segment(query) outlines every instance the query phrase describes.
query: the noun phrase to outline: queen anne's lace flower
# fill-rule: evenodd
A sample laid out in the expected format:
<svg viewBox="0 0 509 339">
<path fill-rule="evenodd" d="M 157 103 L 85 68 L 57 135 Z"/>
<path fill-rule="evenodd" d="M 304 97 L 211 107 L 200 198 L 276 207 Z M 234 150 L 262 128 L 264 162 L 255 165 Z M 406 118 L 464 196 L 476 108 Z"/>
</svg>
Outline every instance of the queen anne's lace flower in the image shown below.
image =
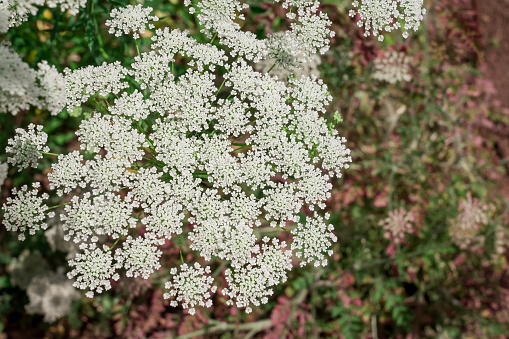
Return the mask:
<svg viewBox="0 0 509 339">
<path fill-rule="evenodd" d="M 153 104 L 151 100 L 144 100 L 143 94 L 136 90 L 131 94 L 129 96 L 127 92 L 122 93 L 121 97 L 115 100 L 114 105 L 109 107 L 109 109 L 112 114 L 125 116 L 126 117 L 131 117 L 136 120 L 141 120 L 147 118 L 147 117 L 153 109 L 152 106 Z"/>
<path fill-rule="evenodd" d="M 29 109 L 32 106 L 41 106 L 40 98 L 41 92 L 36 82 L 37 74 L 35 70 L 31 69 L 27 63 L 23 62 L 20 56 L 15 52 L 5 43 L 0 43 L 0 77 L 2 80 L 0 83 L 0 113 L 10 113 L 14 116 L 20 111 Z"/>
<path fill-rule="evenodd" d="M 4 218 L 3 223 L 9 231 L 17 231 L 22 232 L 18 235 L 19 240 L 24 240 L 25 236 L 24 232 L 28 229 L 30 235 L 34 235 L 37 230 L 48 228 L 45 222 L 46 217 L 45 213 L 48 207 L 42 202 L 50 197 L 45 193 L 38 197 L 38 189 L 41 183 L 35 182 L 32 190 L 29 190 L 27 185 L 22 186 L 21 189 L 13 188 L 12 191 L 14 198 L 8 197 L 6 203 L 3 204 L 2 209 L 4 213 Z M 53 217 L 54 213 L 50 213 L 48 217 Z"/>
<path fill-rule="evenodd" d="M 66 103 L 67 109 L 72 111 L 74 106 L 78 106 L 87 101 L 89 97 L 97 93 L 104 96 L 110 93 L 117 94 L 123 89 L 130 85 L 123 81 L 129 72 L 117 62 L 110 64 L 105 63 L 100 66 L 90 66 L 75 70 L 65 69 L 64 72 L 65 85 L 67 97 Z"/>
<path fill-rule="evenodd" d="M 87 0 L 0 0 L 0 16 L 1 20 L 0 33 L 5 33 L 9 27 L 13 27 L 18 26 L 27 20 L 29 15 L 35 15 L 38 11 L 38 6 L 43 6 L 45 5 L 51 8 L 55 8 L 59 5 L 62 12 L 69 10 L 70 15 L 75 15 L 79 13 L 80 8 L 86 7 Z"/>
<path fill-rule="evenodd" d="M 488 222 L 487 213 L 488 207 L 484 205 L 477 199 L 472 197 L 470 192 L 468 192 L 465 200 L 461 201 L 458 207 L 460 214 L 453 220 L 449 229 L 449 234 L 453 242 L 461 248 L 464 249 L 471 245 L 477 241 L 481 240 L 482 236 L 478 236 L 478 232 L 481 225 L 486 225 Z"/>
<path fill-rule="evenodd" d="M 182 205 L 173 200 L 168 200 L 159 205 L 150 206 L 145 209 L 146 216 L 141 221 L 145 226 L 146 230 L 155 236 L 162 239 L 170 239 L 174 234 L 179 235 L 182 233 L 182 221 L 185 216 Z"/>
<path fill-rule="evenodd" d="M 471 228 L 477 228 L 488 223 L 487 214 L 488 206 L 484 205 L 477 199 L 472 197 L 470 192 L 468 192 L 465 200 L 461 201 L 458 207 L 460 213 L 458 217 L 459 222 L 464 229 Z"/>
<path fill-rule="evenodd" d="M 56 115 L 61 112 L 65 105 L 66 101 L 65 82 L 62 74 L 53 66 L 48 65 L 47 61 L 42 61 L 38 66 L 37 76 L 42 91 L 41 95 L 45 98 L 43 102 L 52 115 Z"/>
<path fill-rule="evenodd" d="M 46 60 L 38 64 L 38 71 L 31 69 L 27 63 L 23 62 L 20 56 L 12 50 L 8 44 L 4 42 L 0 44 L 0 76 L 2 80 L 0 84 L 0 113 L 10 113 L 15 116 L 19 111 L 26 110 L 33 106 L 41 109 L 46 107 L 52 115 L 56 115 L 61 111 L 65 104 L 66 99 L 64 79 L 54 66 L 49 66 Z"/>
<path fill-rule="evenodd" d="M 144 147 L 148 147 L 145 137 L 133 128 L 130 121 L 122 117 L 96 114 L 88 120 L 84 120 L 81 124 L 77 134 L 81 143 L 81 150 L 90 150 L 96 148 L 103 148 L 107 153 L 107 159 L 111 158 L 121 160 L 125 163 L 128 164 L 137 160 L 141 160 L 143 156 L 143 151 L 139 148 Z"/>
<path fill-rule="evenodd" d="M 303 266 L 307 263 L 314 263 L 314 266 L 326 266 L 327 264 L 326 254 L 332 255 L 332 251 L 330 248 L 333 242 L 337 242 L 337 237 L 332 232 L 335 228 L 331 225 L 326 225 L 323 218 L 315 212 L 313 218 L 306 218 L 305 224 L 298 223 L 297 227 L 290 232 L 294 235 L 291 247 L 292 250 L 297 250 L 296 256 L 303 259 L 300 266 Z"/>
<path fill-rule="evenodd" d="M 399 81 L 403 82 L 407 82 L 411 80 L 409 58 L 404 53 L 398 52 L 390 51 L 392 52 L 387 52 L 382 56 L 374 60 L 375 71 L 373 74 L 373 78 L 380 81 L 385 81 L 394 84 Z"/>
<path fill-rule="evenodd" d="M 116 8 L 112 9 L 110 13 L 111 19 L 106 21 L 106 26 L 110 27 L 109 32 L 110 34 L 114 34 L 118 37 L 122 35 L 122 33 L 127 35 L 133 32 L 133 38 L 138 40 L 139 36 L 138 32 L 143 34 L 148 21 L 158 21 L 158 17 L 149 15 L 154 10 L 150 7 L 143 8 L 140 4 L 135 6 L 127 5 L 127 7 L 118 9 Z M 148 24 L 149 28 L 154 28 L 154 24 Z"/>
<path fill-rule="evenodd" d="M 173 279 L 165 283 L 165 288 L 170 290 L 163 295 L 165 299 L 175 298 L 170 301 L 170 305 L 174 307 L 178 306 L 178 302 L 182 302 L 183 309 L 189 309 L 189 313 L 193 315 L 195 314 L 195 307 L 197 305 L 210 308 L 212 306 L 211 293 L 215 293 L 217 287 L 212 285 L 213 279 L 209 274 L 211 273 L 209 265 L 204 269 L 196 262 L 193 267 L 183 263 L 180 267 L 180 271 L 177 275 L 177 268 L 171 268 L 171 274 L 173 275 Z"/>
<path fill-rule="evenodd" d="M 43 127 L 42 125 L 29 124 L 27 132 L 20 128 L 16 129 L 16 135 L 12 138 L 8 140 L 8 145 L 6 149 L 7 154 L 12 152 L 13 156 L 8 158 L 9 163 L 15 166 L 17 165 L 20 171 L 25 168 L 30 167 L 37 167 L 39 159 L 43 158 L 42 152 L 46 153 L 50 151 L 49 147 L 45 145 L 47 141 L 47 134 L 42 131 Z"/>
<path fill-rule="evenodd" d="M 30 252 L 28 249 L 24 249 L 18 257 L 12 258 L 7 268 L 11 285 L 20 287 L 22 289 L 26 289 L 34 277 L 45 273 L 50 270 L 50 268 L 46 260 L 44 259 L 39 251 Z"/>
<path fill-rule="evenodd" d="M 379 226 L 383 227 L 386 232 L 384 236 L 388 239 L 392 240 L 396 244 L 403 242 L 407 233 L 411 233 L 415 232 L 415 219 L 413 214 L 411 211 L 407 211 L 401 207 L 401 208 L 388 212 L 388 217 L 384 219 L 379 222 Z"/>
<path fill-rule="evenodd" d="M 65 213 L 61 214 L 62 226 L 66 235 L 67 240 L 71 239 L 76 243 L 85 242 L 89 239 L 102 235 L 106 235 L 110 236 L 114 239 L 127 235 L 128 229 L 136 227 L 136 219 L 131 216 L 132 214 L 133 205 L 110 192 L 106 193 L 108 194 L 91 197 L 90 193 L 86 193 L 80 198 L 76 196 L 71 200 L 71 204 L 65 205 Z"/>
<path fill-rule="evenodd" d="M 314 211 L 322 208 L 331 191 L 330 179 L 341 174 L 351 160 L 350 152 L 336 130 L 330 130 L 322 114 L 332 99 L 325 84 L 315 76 L 301 76 L 284 81 L 254 70 L 252 64 L 271 55 L 282 67 L 290 67 L 328 49 L 328 40 L 333 34 L 327 27 L 330 23 L 315 1 L 283 1 L 289 19 L 293 20 L 292 29 L 280 39 L 259 40 L 253 33 L 241 31 L 242 10 L 247 6 L 236 0 L 201 0 L 196 3 L 196 13 L 204 32 L 219 43 L 220 47 L 208 43 L 200 44 L 185 31 L 164 29 L 156 30 L 148 50 L 136 56 L 131 64 L 110 63 L 65 72 L 66 109 L 79 106 L 94 96 L 101 97 L 98 111 L 83 119 L 77 134 L 81 150 L 59 157 L 49 176 L 50 186 L 60 194 L 73 194 L 75 189 L 83 189 L 88 193 L 72 196 L 61 213 L 63 238 L 74 242 L 84 251 L 71 260 L 69 277 L 76 277 L 75 286 L 88 291 L 88 297 L 110 288 L 110 279 L 119 277 L 122 269 L 129 276 L 149 277 L 159 266 L 160 244 L 177 243 L 196 252 L 205 260 L 221 259 L 229 262 L 225 275 L 228 284 L 222 291 L 230 303 L 247 309 L 268 302 L 273 286 L 286 281 L 293 253 L 302 259 L 302 265 L 309 263 L 324 265 L 336 237 L 318 212 L 300 224 L 302 206 Z M 193 314 L 197 305 L 211 307 L 211 295 L 215 290 L 209 268 L 196 263 L 174 268 L 166 296 L 175 307 L 180 301 Z M 292 230 L 291 245 L 268 238 L 260 239 L 258 227 L 263 225 Z M 186 72 L 176 74 L 171 64 L 186 59 Z M 111 249 L 97 245 L 101 236 L 109 237 L 114 243 Z M 142 236 L 129 235 L 130 229 L 143 224 Z M 225 71 L 221 78 L 216 77 L 218 68 Z M 230 56 L 237 58 L 229 63 Z"/>
<path fill-rule="evenodd" d="M 49 184 L 51 189 L 56 189 L 59 196 L 62 196 L 63 193 L 69 193 L 78 186 L 83 188 L 87 185 L 83 180 L 87 173 L 87 167 L 83 166 L 83 156 L 78 151 L 74 151 L 66 155 L 59 155 L 57 163 L 53 164 L 52 171 L 48 175 Z"/>
<path fill-rule="evenodd" d="M 67 280 L 61 269 L 60 271 L 48 273 L 47 271 L 33 278 L 27 288 L 27 294 L 29 298 L 29 304 L 25 307 L 28 314 L 43 314 L 45 322 L 53 322 L 70 313 L 72 302 L 80 298 L 80 294 L 72 285 L 72 281 Z"/>
<path fill-rule="evenodd" d="M 117 272 L 116 274 L 111 251 L 104 245 L 103 249 L 98 248 L 92 249 L 84 249 L 84 253 L 77 253 L 75 259 L 69 260 L 69 264 L 72 269 L 67 275 L 69 279 L 76 279 L 72 286 L 81 289 L 89 289 L 90 291 L 86 293 L 87 297 L 92 298 L 95 292 L 100 293 L 104 290 L 108 290 L 111 289 L 110 279 L 117 280 L 120 278 Z"/>
<path fill-rule="evenodd" d="M 350 10 L 349 15 L 353 17 L 359 14 L 360 20 L 356 23 L 360 27 L 364 26 L 365 30 L 364 36 L 369 36 L 371 29 L 374 36 L 379 36 L 378 40 L 383 41 L 384 37 L 382 34 L 383 30 L 390 32 L 395 29 L 401 28 L 401 20 L 403 23 L 403 37 L 406 38 L 409 36 L 408 30 L 417 30 L 426 13 L 426 9 L 422 8 L 423 4 L 423 0 L 356 0 L 351 3 L 357 10 Z"/>
<path fill-rule="evenodd" d="M 222 290 L 222 294 L 231 298 L 226 303 L 233 306 L 235 298 L 237 307 L 246 307 L 246 314 L 251 312 L 251 304 L 256 306 L 267 303 L 268 299 L 273 293 L 272 287 L 280 283 L 284 283 L 287 278 L 287 271 L 291 270 L 291 251 L 285 250 L 286 246 L 285 242 L 280 242 L 273 238 L 271 242 L 268 237 L 263 237 L 261 246 L 257 247 L 256 253 L 259 254 L 255 257 L 250 259 L 248 264 L 244 266 L 235 268 L 235 270 L 227 269 L 225 273 L 228 287 Z"/>
<path fill-rule="evenodd" d="M 143 277 L 144 279 L 148 279 L 150 275 L 161 267 L 159 260 L 162 253 L 154 244 L 152 240 L 145 237 L 138 237 L 134 239 L 129 235 L 123 245 L 123 247 L 115 251 L 116 268 L 120 268 L 124 267 L 126 270 L 126 276 L 135 278 L 139 276 Z"/>
</svg>

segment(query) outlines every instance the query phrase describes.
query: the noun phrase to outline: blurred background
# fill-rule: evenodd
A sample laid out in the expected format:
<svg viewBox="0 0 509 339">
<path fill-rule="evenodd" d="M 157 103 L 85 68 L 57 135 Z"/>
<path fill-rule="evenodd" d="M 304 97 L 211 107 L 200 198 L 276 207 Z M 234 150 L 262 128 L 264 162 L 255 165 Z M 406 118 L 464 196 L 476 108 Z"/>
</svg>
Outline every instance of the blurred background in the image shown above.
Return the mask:
<svg viewBox="0 0 509 339">
<path fill-rule="evenodd" d="M 55 224 L 45 233 L 39 233 L 23 242 L 0 226 L 0 338 L 257 338 L 507 338 L 509 327 L 508 205 L 509 196 L 509 0 L 425 0 L 427 12 L 419 30 L 404 40 L 398 30 L 386 35 L 383 43 L 365 33 L 348 14 L 352 1 L 328 0 L 321 5 L 332 21 L 336 35 L 328 52 L 295 72 L 320 75 L 334 98 L 326 117 L 348 141 L 354 162 L 341 179 L 334 179 L 332 196 L 326 205 L 339 240 L 326 268 L 294 268 L 285 284 L 276 287 L 270 302 L 254 309 L 251 315 L 225 304 L 226 299 L 217 292 L 212 309 L 198 308 L 195 317 L 163 300 L 164 285 L 170 269 L 180 262 L 178 247 L 170 241 L 164 246 L 162 268 L 148 280 L 123 278 L 111 290 L 88 300 L 65 277 L 67 259 L 77 250 L 63 241 L 61 227 Z M 61 70 L 120 60 L 131 62 L 137 53 L 131 38 L 110 36 L 105 25 L 110 8 L 128 5 L 127 0 L 112 1 L 90 0 L 76 17 L 47 7 L 0 39 L 11 41 L 13 47 L 32 68 L 43 59 Z M 74 132 L 82 118 L 94 110 L 92 106 L 81 111 L 65 112 L 53 117 L 45 110 L 31 109 L 14 115 L 0 114 L 0 149 L 4 150 L 16 127 L 25 127 L 31 122 L 43 124 L 53 153 L 65 153 L 79 147 Z M 251 6 L 242 27 L 259 35 L 285 30 L 288 24 L 279 3 L 248 0 Z M 179 0 L 149 1 L 159 19 L 155 26 L 187 29 L 200 41 L 205 41 L 194 18 Z M 46 177 L 50 164 L 42 161 L 39 168 L 19 173 L 12 167 L 1 189 L 0 203 L 4 203 L 12 188 L 38 180 L 49 190 Z M 147 30 L 140 41 L 140 51 L 150 43 L 151 31 Z M 214 274 L 223 282 L 224 266 L 216 262 Z M 193 261 L 196 255 L 186 249 L 186 261 Z M 177 62 L 177 72 L 184 73 L 184 64 Z M 1 151 L 0 161 L 6 161 L 6 155 Z M 268 70 L 267 65 L 259 65 L 260 70 Z M 273 74 L 285 75 L 276 69 Z"/>
</svg>

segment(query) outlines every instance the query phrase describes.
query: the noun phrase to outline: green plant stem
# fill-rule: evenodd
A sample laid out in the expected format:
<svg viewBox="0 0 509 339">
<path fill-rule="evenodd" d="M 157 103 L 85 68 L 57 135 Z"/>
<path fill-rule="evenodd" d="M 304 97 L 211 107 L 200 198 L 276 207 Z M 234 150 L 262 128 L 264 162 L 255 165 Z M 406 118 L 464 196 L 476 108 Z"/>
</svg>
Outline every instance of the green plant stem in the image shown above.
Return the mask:
<svg viewBox="0 0 509 339">
<path fill-rule="evenodd" d="M 182 264 L 184 264 L 183 255 L 182 256 L 181 241 L 181 235 L 179 235 L 179 246 L 180 256 Z"/>
<path fill-rule="evenodd" d="M 137 55 L 140 56 L 140 52 L 137 39 L 135 41 L 136 51 L 137 49 Z"/>
<path fill-rule="evenodd" d="M 276 65 L 276 63 L 274 63 L 271 68 L 266 72 L 269 73 L 270 73 L 270 72 Z"/>
<path fill-rule="evenodd" d="M 120 240 L 120 236 L 115 242 L 108 250 L 108 252 L 112 250 L 116 245 L 119 241 Z"/>
<path fill-rule="evenodd" d="M 216 93 L 216 98 L 218 94 L 219 93 L 223 86 L 226 81 L 226 78 L 224 78 L 223 81 L 220 86 Z"/>
<path fill-rule="evenodd" d="M 59 154 L 58 154 L 47 152 L 40 152 L 41 154 L 46 155 L 57 156 L 58 158 Z"/>
<path fill-rule="evenodd" d="M 58 208 L 58 207 L 70 204 L 73 201 L 70 201 L 59 205 L 53 206 L 47 208 L 46 212 L 52 209 Z"/>
<path fill-rule="evenodd" d="M 210 41 L 209 44 L 213 44 L 212 43 L 216 37 L 217 36 L 217 32 L 216 32 Z"/>
</svg>

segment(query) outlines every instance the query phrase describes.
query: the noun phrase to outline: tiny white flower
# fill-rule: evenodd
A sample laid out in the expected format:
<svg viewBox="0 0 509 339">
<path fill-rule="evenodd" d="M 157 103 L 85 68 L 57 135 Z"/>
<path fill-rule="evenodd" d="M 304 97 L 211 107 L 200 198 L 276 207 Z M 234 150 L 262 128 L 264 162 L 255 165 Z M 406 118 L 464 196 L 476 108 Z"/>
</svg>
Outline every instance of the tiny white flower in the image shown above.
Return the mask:
<svg viewBox="0 0 509 339">
<path fill-rule="evenodd" d="M 16 135 L 12 138 L 8 140 L 8 145 L 6 148 L 6 153 L 11 153 L 14 155 L 6 160 L 11 164 L 15 166 L 17 165 L 20 171 L 25 168 L 30 167 L 37 167 L 39 159 L 44 158 L 42 153 L 51 151 L 47 145 L 46 147 L 47 138 L 47 134 L 42 131 L 43 127 L 42 125 L 29 124 L 27 131 L 20 128 L 16 128 Z"/>
<path fill-rule="evenodd" d="M 106 21 L 106 26 L 110 27 L 109 32 L 110 34 L 114 34 L 118 37 L 123 34 L 127 35 L 132 33 L 134 39 L 138 39 L 140 37 L 138 32 L 144 34 L 147 24 L 149 28 L 154 28 L 154 25 L 147 22 L 152 21 L 159 21 L 158 17 L 149 15 L 154 10 L 150 7 L 143 8 L 141 4 L 135 5 L 137 6 L 128 5 L 124 8 L 113 8 L 110 13 L 111 19 Z"/>
</svg>

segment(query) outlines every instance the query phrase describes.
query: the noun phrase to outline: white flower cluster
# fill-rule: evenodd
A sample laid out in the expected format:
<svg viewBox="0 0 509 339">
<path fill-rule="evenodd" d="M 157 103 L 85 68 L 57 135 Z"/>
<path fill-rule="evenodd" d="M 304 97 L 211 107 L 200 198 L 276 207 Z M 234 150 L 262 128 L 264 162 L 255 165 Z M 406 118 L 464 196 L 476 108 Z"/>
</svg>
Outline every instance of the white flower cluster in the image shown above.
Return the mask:
<svg viewBox="0 0 509 339">
<path fill-rule="evenodd" d="M 288 77 L 293 76 L 299 78 L 303 76 L 314 76 L 318 78 L 320 74 L 318 67 L 321 63 L 320 55 L 314 55 L 311 61 L 302 63 L 295 67 L 284 68 L 282 67 L 276 67 L 272 68 L 273 64 L 277 64 L 276 59 L 272 59 L 274 58 L 264 60 L 254 65 L 254 69 L 259 72 L 264 73 L 270 72 L 268 73 L 272 76 L 274 76 L 283 81 L 287 82 Z"/>
<path fill-rule="evenodd" d="M 359 13 L 360 19 L 356 24 L 360 27 L 364 27 L 365 31 L 364 36 L 369 36 L 371 29 L 373 35 L 378 37 L 379 42 L 384 40 L 383 31 L 390 32 L 395 29 L 401 28 L 401 22 L 403 22 L 403 37 L 407 39 L 409 35 L 408 30 L 417 30 L 426 13 L 426 9 L 423 8 L 423 0 L 356 0 L 352 2 L 352 6 L 356 8 L 349 11 L 349 16 L 354 17 Z"/>
<path fill-rule="evenodd" d="M 0 113 L 9 113 L 16 115 L 19 111 L 29 109 L 31 105 L 35 106 L 39 105 L 39 95 L 40 91 L 36 83 L 37 76 L 35 71 L 29 67 L 27 63 L 23 62 L 20 56 L 16 53 L 5 43 L 0 43 Z"/>
<path fill-rule="evenodd" d="M 302 220 L 301 208 L 306 206 L 313 211 L 324 208 L 332 187 L 330 179 L 341 174 L 351 161 L 350 152 L 336 130 L 330 130 L 322 114 L 332 99 L 325 84 L 314 76 L 301 76 L 285 82 L 269 75 L 256 72 L 248 62 L 268 56 L 265 41 L 243 33 L 236 22 L 237 12 L 245 7 L 235 0 L 198 1 L 199 18 L 206 32 L 217 35 L 230 54 L 209 43 L 200 44 L 185 31 L 162 29 L 155 32 L 150 50 L 137 56 L 131 65 L 107 64 L 65 71 L 66 103 L 68 109 L 83 104 L 92 96 L 101 96 L 113 105 L 83 120 L 77 132 L 82 150 L 59 156 L 48 177 L 50 186 L 60 195 L 73 194 L 74 189 L 83 188 L 88 193 L 72 196 L 60 216 L 65 239 L 77 243 L 83 251 L 69 262 L 72 269 L 68 276 L 76 279 L 74 286 L 87 291 L 88 297 L 111 288 L 110 280 L 119 278 L 118 270 L 124 270 L 128 276 L 147 278 L 160 267 L 160 246 L 170 239 L 196 252 L 205 260 L 216 258 L 230 262 L 226 273 L 227 287 L 221 292 L 230 298 L 228 303 L 251 310 L 251 306 L 266 303 L 274 286 L 285 281 L 292 264 L 293 253 L 302 258 L 302 264 L 326 265 L 335 236 L 333 230 L 317 212 Z M 284 1 L 283 7 L 298 9 L 290 17 L 296 19 L 291 32 L 300 49 L 289 53 L 300 58 L 326 50 L 331 33 L 326 27 L 329 23 L 316 2 Z M 197 263 L 172 269 L 173 279 L 167 285 L 173 306 L 180 302 L 193 313 L 196 305 L 211 306 L 211 295 L 216 291 L 208 266 L 204 269 Z M 274 238 L 258 239 L 255 228 L 264 224 L 292 233 L 294 242 L 288 245 Z M 187 71 L 178 77 L 171 68 L 177 54 L 187 57 Z M 108 236 L 116 243 L 110 248 L 99 245 L 101 236 Z M 129 235 L 129 229 L 143 225 L 145 231 L 139 236 Z M 215 74 L 220 65 L 227 71 L 220 79 Z M 14 219 L 14 225 L 13 230 L 22 228 Z"/>
<path fill-rule="evenodd" d="M 86 293 L 86 297 L 93 298 L 94 292 L 101 293 L 105 290 L 111 289 L 110 279 L 117 280 L 121 277 L 115 271 L 113 263 L 112 252 L 104 245 L 102 250 L 99 248 L 87 249 L 85 248 L 83 253 L 77 253 L 74 259 L 69 260 L 69 264 L 72 270 L 66 274 L 69 279 L 77 277 L 75 282 L 73 284 L 74 287 L 81 289 L 91 289 Z"/>
<path fill-rule="evenodd" d="M 25 308 L 29 314 L 43 314 L 45 322 L 53 322 L 70 313 L 72 302 L 80 298 L 80 293 L 73 287 L 72 282 L 63 274 L 63 270 L 61 269 L 56 272 L 47 273 L 47 271 L 33 278 L 27 288 L 27 294 L 29 298 L 29 303 Z"/>
<path fill-rule="evenodd" d="M 61 11 L 64 12 L 68 10 L 71 15 L 75 15 L 79 13 L 80 8 L 85 8 L 87 1 L 85 0 L 0 0 L 0 19 L 2 19 L 0 23 L 0 33 L 6 33 L 10 27 L 18 26 L 27 20 L 29 15 L 35 15 L 38 11 L 38 6 L 46 6 L 53 8 L 60 6 Z"/>
<path fill-rule="evenodd" d="M 385 52 L 383 56 L 379 57 L 374 60 L 375 71 L 372 76 L 376 80 L 388 82 L 394 84 L 399 81 L 402 82 L 407 82 L 411 80 L 410 69 L 410 62 L 409 57 L 405 54 L 401 52 L 389 51 L 391 52 Z"/>
<path fill-rule="evenodd" d="M 463 229 L 468 229 L 473 228 L 478 229 L 482 225 L 486 225 L 488 222 L 487 213 L 488 207 L 480 202 L 478 199 L 472 197 L 470 192 L 468 192 L 465 200 L 461 201 L 458 207 L 460 213 L 458 217 L 458 221 Z"/>
<path fill-rule="evenodd" d="M 386 232 L 384 236 L 388 239 L 392 240 L 394 243 L 398 244 L 403 242 L 407 233 L 411 233 L 415 232 L 415 219 L 413 213 L 405 210 L 402 206 L 401 208 L 394 210 L 388 212 L 388 217 L 384 219 L 379 222 L 379 226 L 384 228 Z"/>
<path fill-rule="evenodd" d="M 211 271 L 209 266 L 206 266 L 204 270 L 199 263 L 195 263 L 193 267 L 183 263 L 180 267 L 180 271 L 177 275 L 177 268 L 172 268 L 171 272 L 173 279 L 165 283 L 165 288 L 170 290 L 164 294 L 164 299 L 175 299 L 170 301 L 170 305 L 176 307 L 179 301 L 182 302 L 182 306 L 185 310 L 189 308 L 189 313 L 194 316 L 195 312 L 195 307 L 197 305 L 210 308 L 212 306 L 211 293 L 216 293 L 217 287 L 212 285 L 213 279 L 210 275 Z"/>
<path fill-rule="evenodd" d="M 8 196 L 6 203 L 3 204 L 2 208 L 4 212 L 4 218 L 3 223 L 9 231 L 17 231 L 21 232 L 17 238 L 22 241 L 26 238 L 24 232 L 28 229 L 30 235 L 41 229 L 45 230 L 48 225 L 44 222 L 46 218 L 45 213 L 48 207 L 42 202 L 49 197 L 47 193 L 43 193 L 42 196 L 38 196 L 38 189 L 40 186 L 40 182 L 34 182 L 32 190 L 29 190 L 27 185 L 22 186 L 21 189 L 13 188 L 12 191 L 13 198 Z M 51 218 L 54 217 L 54 213 L 50 212 L 47 217 Z"/>
<path fill-rule="evenodd" d="M 453 220 L 449 229 L 449 234 L 453 242 L 461 248 L 465 249 L 474 243 L 482 240 L 482 236 L 478 236 L 478 232 L 481 225 L 486 225 L 488 221 L 487 213 L 488 207 L 484 205 L 477 199 L 472 197 L 470 192 L 468 192 L 466 197 L 467 199 L 461 201 L 458 207 L 460 213 L 457 218 Z"/>
<path fill-rule="evenodd" d="M 18 287 L 22 289 L 26 289 L 34 277 L 45 273 L 50 270 L 50 267 L 39 251 L 31 252 L 25 248 L 18 257 L 12 259 L 7 268 L 9 273 L 10 281 L 13 287 Z"/>
<path fill-rule="evenodd" d="M 246 314 L 252 311 L 250 304 L 257 306 L 268 302 L 268 297 L 274 293 L 271 287 L 280 283 L 284 283 L 287 279 L 287 271 L 292 270 L 291 257 L 293 252 L 286 250 L 286 242 L 280 242 L 275 237 L 271 241 L 268 237 L 264 237 L 257 257 L 248 259 L 248 264 L 239 268 L 226 270 L 226 281 L 230 285 L 221 292 L 231 298 L 226 304 L 233 305 L 232 299 L 236 299 L 236 307 L 246 307 Z"/>
<path fill-rule="evenodd" d="M 33 106 L 37 107 L 42 109 L 45 105 L 52 115 L 59 114 L 64 105 L 66 98 L 64 80 L 62 75 L 56 70 L 55 66 L 49 66 L 46 60 L 38 64 L 38 71 L 31 69 L 27 63 L 23 62 L 21 58 L 17 53 L 13 51 L 7 43 L 0 43 L 0 113 L 10 113 L 15 116 L 19 111 L 26 110 Z"/>
<path fill-rule="evenodd" d="M 45 60 L 38 64 L 37 78 L 39 82 L 39 86 L 41 90 L 41 96 L 45 99 L 42 103 L 52 115 L 56 115 L 61 112 L 64 107 L 66 99 L 65 86 L 64 78 L 61 73 L 59 73 L 55 66 L 50 66 Z"/>
<path fill-rule="evenodd" d="M 42 131 L 43 127 L 42 125 L 36 125 L 31 123 L 28 127 L 27 131 L 18 127 L 16 130 L 16 135 L 12 138 L 8 140 L 8 145 L 6 149 L 7 154 L 12 152 L 13 156 L 8 158 L 8 163 L 19 167 L 19 171 L 25 168 L 32 167 L 36 168 L 38 164 L 39 159 L 43 158 L 43 152 L 47 153 L 51 150 L 46 146 L 47 138 L 47 134 Z"/>
<path fill-rule="evenodd" d="M 24 307 L 29 314 L 43 314 L 45 322 L 53 322 L 66 315 L 70 312 L 72 301 L 79 299 L 80 295 L 76 289 L 72 286 L 72 282 L 65 277 L 63 267 L 59 267 L 56 272 L 52 272 L 48 263 L 41 255 L 39 251 L 31 252 L 24 250 L 19 257 L 12 259 L 8 266 L 9 276 L 11 284 L 20 288 L 26 290 L 29 300 L 29 304 Z"/>
<path fill-rule="evenodd" d="M 110 64 L 104 63 L 100 66 L 89 66 L 71 72 L 68 68 L 64 70 L 65 78 L 64 76 L 67 99 L 66 102 L 68 110 L 72 111 L 74 106 L 78 106 L 87 101 L 91 95 L 97 93 L 103 97 L 111 93 L 118 94 L 122 89 L 127 88 L 129 84 L 119 81 L 125 78 L 128 71 L 117 62 Z"/>
<path fill-rule="evenodd" d="M 138 32 L 142 34 L 145 32 L 146 25 L 148 21 L 158 21 L 158 17 L 149 15 L 154 10 L 150 7 L 144 8 L 140 5 L 133 6 L 128 4 L 127 7 L 118 9 L 114 8 L 110 13 L 111 20 L 107 20 L 105 24 L 106 26 L 110 27 L 109 32 L 110 34 L 114 34 L 118 37 L 123 34 L 128 35 L 132 32 L 134 40 L 140 38 Z M 154 25 L 149 23 L 148 27 L 152 29 Z"/>
<path fill-rule="evenodd" d="M 303 259 L 300 266 L 303 266 L 307 263 L 314 263 L 315 266 L 327 266 L 327 260 L 324 255 L 326 252 L 329 256 L 333 254 L 331 248 L 332 243 L 337 241 L 337 237 L 332 233 L 333 229 L 333 225 L 326 225 L 323 218 L 315 212 L 314 218 L 307 218 L 305 224 L 298 223 L 296 228 L 290 232 L 294 235 L 291 247 L 292 250 L 298 250 L 296 256 Z"/>
<path fill-rule="evenodd" d="M 245 19 L 242 10 L 246 10 L 249 6 L 237 0 L 202 0 L 189 9 L 192 14 L 196 11 L 200 25 L 204 27 L 201 31 L 211 38 L 216 34 L 222 44 L 230 48 L 232 56 L 240 55 L 246 59 L 257 62 L 268 57 L 276 59 L 282 67 L 294 66 L 299 62 L 309 61 L 315 53 L 325 53 L 329 47 L 329 40 L 335 33 L 328 28 L 332 23 L 328 18 L 326 14 L 320 11 L 318 1 L 283 1 L 283 7 L 287 10 L 291 8 L 295 11 L 288 11 L 287 17 L 294 21 L 291 25 L 291 30 L 281 35 L 272 36 L 265 40 L 257 39 L 255 33 L 242 31 L 239 22 Z M 191 0 L 185 0 L 186 7 L 191 5 Z"/>
</svg>

